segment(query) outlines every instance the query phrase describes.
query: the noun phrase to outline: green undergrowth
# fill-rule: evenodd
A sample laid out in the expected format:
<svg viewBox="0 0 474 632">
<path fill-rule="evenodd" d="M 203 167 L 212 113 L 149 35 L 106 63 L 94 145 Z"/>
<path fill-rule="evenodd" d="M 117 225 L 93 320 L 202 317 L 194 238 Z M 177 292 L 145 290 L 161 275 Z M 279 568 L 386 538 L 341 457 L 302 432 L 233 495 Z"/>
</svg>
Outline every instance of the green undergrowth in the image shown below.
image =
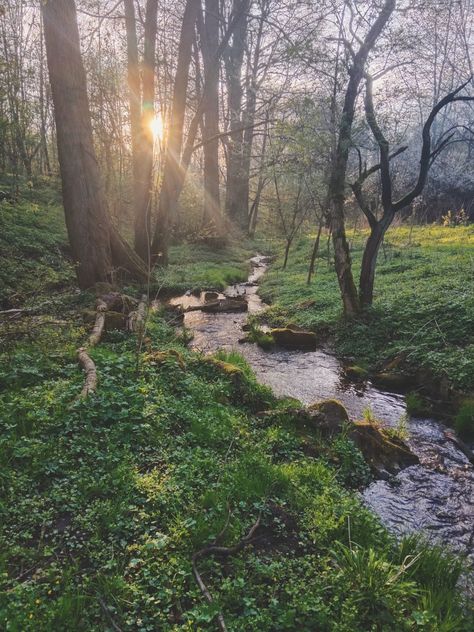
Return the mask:
<svg viewBox="0 0 474 632">
<path fill-rule="evenodd" d="M 67 248 L 67 238 L 57 182 L 48 178 L 35 178 L 29 181 L 20 178 L 17 182 L 14 178 L 3 175 L 0 179 L 0 307 L 6 308 L 19 306 L 50 290 L 58 290 L 73 283 L 73 270 L 65 255 Z"/>
<path fill-rule="evenodd" d="M 165 292 L 178 294 L 186 291 L 205 290 L 223 290 L 229 285 L 247 280 L 250 268 L 249 260 L 255 253 L 255 245 L 252 241 L 230 239 L 226 245 L 220 248 L 202 244 L 187 244 L 171 246 L 170 255 L 170 263 L 167 269 L 157 269 L 153 283 L 153 289 L 160 289 Z"/>
<path fill-rule="evenodd" d="M 352 358 L 359 365 L 376 371 L 388 360 L 402 356 L 406 365 L 415 369 L 423 367 L 439 378 L 445 377 L 457 389 L 467 391 L 474 389 L 474 232 L 473 226 L 452 228 L 431 225 L 423 227 L 397 227 L 388 232 L 384 248 L 380 252 L 376 277 L 374 306 L 361 317 L 350 321 L 341 320 L 341 301 L 331 254 L 328 266 L 326 244 L 322 246 L 315 274 L 310 286 L 306 285 L 307 270 L 312 244 L 312 236 L 303 237 L 291 251 L 287 270 L 282 269 L 282 246 L 277 246 L 278 259 L 263 280 L 260 294 L 271 306 L 265 316 L 273 325 L 285 325 L 288 321 L 313 330 L 335 335 L 336 349 L 341 355 Z M 357 280 L 366 232 L 351 235 L 354 275 Z"/>
<path fill-rule="evenodd" d="M 74 269 L 69 257 L 69 250 L 59 185 L 55 178 L 37 177 L 31 180 L 2 175 L 0 179 L 0 308 L 21 307 L 25 305 L 34 306 L 48 294 L 71 293 L 75 292 L 75 280 Z M 257 245 L 251 240 L 231 236 L 221 248 L 201 243 L 174 245 L 170 249 L 170 265 L 165 269 L 159 267 L 151 274 L 151 289 L 152 293 L 177 294 L 187 291 L 213 289 L 222 290 L 228 285 L 246 280 L 250 269 L 249 260 L 256 252 Z"/>
<path fill-rule="evenodd" d="M 20 340 L 1 358 L 0 433 L 0 629 L 18 632 L 41 631 L 139 631 L 216 630 L 216 611 L 223 611 L 229 631 L 329 631 L 346 632 L 430 630 L 440 632 L 471 630 L 471 623 L 455 587 L 460 571 L 460 562 L 413 539 L 398 545 L 360 501 L 354 489 L 367 482 L 368 470 L 358 450 L 343 434 L 332 443 L 300 436 L 287 414 L 288 403 L 277 401 L 268 389 L 258 384 L 250 368 L 238 354 L 219 354 L 213 359 L 188 351 L 182 339 L 158 314 L 151 319 L 141 353 L 137 353 L 137 340 L 124 332 L 110 332 L 92 354 L 100 374 L 98 392 L 85 400 L 78 397 L 83 379 L 73 351 L 87 332 L 74 324 L 62 330 L 43 328 L 35 340 Z M 199 570 L 216 602 L 210 606 L 197 587 L 192 570 L 192 554 L 211 543 L 225 528 L 221 545 L 232 546 L 247 534 L 260 516 L 255 542 L 233 556 L 200 559 Z"/>
</svg>

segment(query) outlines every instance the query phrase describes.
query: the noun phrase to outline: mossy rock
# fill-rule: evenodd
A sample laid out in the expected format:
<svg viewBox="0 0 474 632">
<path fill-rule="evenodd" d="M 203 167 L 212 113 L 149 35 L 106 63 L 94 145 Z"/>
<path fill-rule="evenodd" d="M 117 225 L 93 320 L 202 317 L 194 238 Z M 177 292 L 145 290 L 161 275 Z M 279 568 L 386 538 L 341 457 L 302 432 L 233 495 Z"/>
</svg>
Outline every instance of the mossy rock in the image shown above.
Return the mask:
<svg viewBox="0 0 474 632">
<path fill-rule="evenodd" d="M 364 380 L 368 378 L 368 371 L 362 367 L 355 365 L 344 368 L 345 376 L 351 380 L 359 381 Z"/>
<path fill-rule="evenodd" d="M 318 429 L 320 429 L 327 434 L 333 435 L 341 431 L 345 425 L 349 423 L 349 416 L 344 406 L 338 400 L 326 400 L 310 405 L 307 409 L 311 425 Z"/>
<path fill-rule="evenodd" d="M 119 312 L 111 311 L 106 311 L 105 314 L 105 327 L 107 331 L 118 330 L 125 330 L 127 327 L 127 315 Z"/>
<path fill-rule="evenodd" d="M 206 293 L 205 291 L 203 298 L 206 303 L 212 301 L 216 301 L 219 297 L 219 293 L 214 291 L 207 291 Z"/>
<path fill-rule="evenodd" d="M 227 298 L 219 299 L 205 303 L 202 305 L 188 308 L 186 311 L 202 311 L 206 313 L 231 313 L 248 312 L 248 305 L 247 300 L 243 297 L 236 297 L 234 298 Z"/>
<path fill-rule="evenodd" d="M 454 420 L 454 425 L 457 432 L 462 439 L 469 441 L 474 441 L 474 399 L 465 399 L 461 404 Z"/>
<path fill-rule="evenodd" d="M 384 372 L 376 374 L 373 378 L 373 382 L 379 387 L 387 390 L 396 392 L 403 391 L 412 386 L 413 386 L 414 380 L 413 376 L 407 375 L 400 373 L 395 373 Z"/>
<path fill-rule="evenodd" d="M 225 374 L 232 377 L 239 376 L 243 376 L 243 372 L 241 368 L 235 365 L 216 358 L 212 356 L 206 356 L 203 360 L 205 363 L 211 365 L 219 370 Z"/>
<path fill-rule="evenodd" d="M 414 391 L 406 394 L 406 401 L 407 411 L 410 415 L 417 416 L 427 416 L 433 414 L 433 407 L 431 403 L 424 397 L 419 393 Z"/>
<path fill-rule="evenodd" d="M 186 364 L 183 356 L 179 351 L 171 349 L 164 351 L 157 351 L 145 354 L 145 360 L 148 364 L 159 366 L 171 360 L 175 362 L 179 365 L 181 369 L 185 370 Z"/>
<path fill-rule="evenodd" d="M 283 328 L 271 329 L 271 334 L 276 344 L 282 347 L 289 349 L 308 351 L 312 351 L 316 350 L 318 341 L 315 333 L 294 328 L 287 327 Z"/>
<path fill-rule="evenodd" d="M 349 432 L 350 437 L 361 451 L 366 461 L 374 473 L 380 478 L 385 478 L 390 474 L 395 474 L 408 467 L 419 464 L 419 458 L 413 453 L 405 442 L 398 438 L 393 436 L 389 436 L 377 423 L 366 421 L 359 421 L 353 423 Z"/>
</svg>

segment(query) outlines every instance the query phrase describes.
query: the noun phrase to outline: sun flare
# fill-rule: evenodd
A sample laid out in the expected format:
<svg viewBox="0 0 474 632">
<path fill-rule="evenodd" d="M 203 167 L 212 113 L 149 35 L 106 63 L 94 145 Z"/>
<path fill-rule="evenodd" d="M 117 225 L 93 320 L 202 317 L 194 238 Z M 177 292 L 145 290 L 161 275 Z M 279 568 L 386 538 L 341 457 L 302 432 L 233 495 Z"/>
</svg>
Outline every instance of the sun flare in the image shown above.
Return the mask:
<svg viewBox="0 0 474 632">
<path fill-rule="evenodd" d="M 164 126 L 162 117 L 159 113 L 152 118 L 150 122 L 150 127 L 155 141 L 160 141 L 163 139 L 164 131 Z"/>
</svg>

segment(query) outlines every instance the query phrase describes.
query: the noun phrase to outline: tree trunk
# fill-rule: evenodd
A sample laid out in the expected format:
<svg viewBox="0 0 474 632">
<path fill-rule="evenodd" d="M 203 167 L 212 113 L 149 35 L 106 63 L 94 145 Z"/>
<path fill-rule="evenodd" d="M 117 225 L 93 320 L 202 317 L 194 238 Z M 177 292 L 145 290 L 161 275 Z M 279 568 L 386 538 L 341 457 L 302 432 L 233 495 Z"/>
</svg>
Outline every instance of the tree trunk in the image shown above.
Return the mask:
<svg viewBox="0 0 474 632">
<path fill-rule="evenodd" d="M 324 216 L 322 216 L 319 223 L 318 232 L 313 246 L 310 263 L 308 270 L 307 285 L 310 285 L 312 276 L 314 274 L 315 266 L 316 259 L 319 251 L 320 241 L 323 226 L 324 222 Z"/>
<path fill-rule="evenodd" d="M 135 184 L 136 183 L 135 250 L 144 261 L 149 263 L 151 231 L 152 180 L 153 176 L 153 150 L 154 140 L 152 130 L 152 124 L 154 116 L 155 82 L 155 60 L 157 25 L 157 0 L 147 0 L 145 23 L 145 33 L 144 54 L 142 68 L 142 97 L 141 122 L 137 152 L 137 164 Z"/>
<path fill-rule="evenodd" d="M 289 255 L 289 253 L 293 239 L 292 237 L 291 239 L 287 239 L 284 256 L 283 269 L 286 269 L 288 261 Z"/>
<path fill-rule="evenodd" d="M 166 265 L 168 261 L 168 251 L 170 238 L 171 220 L 176 213 L 180 191 L 181 163 L 187 90 L 196 22 L 200 8 L 200 0 L 187 0 L 185 8 L 181 30 L 170 120 L 163 178 L 159 201 L 158 219 L 151 248 L 152 260 L 159 260 L 161 264 Z"/>
<path fill-rule="evenodd" d="M 243 93 L 241 75 L 247 36 L 247 32 L 249 1 L 244 2 L 244 9 L 233 34 L 232 43 L 229 47 L 226 63 L 228 95 L 228 105 L 230 120 L 230 130 L 227 169 L 226 204 L 226 215 L 245 232 L 248 228 L 248 195 L 246 200 L 242 197 L 243 159 L 243 145 L 242 116 L 241 117 Z M 241 3 L 234 0 L 232 14 L 236 13 Z"/>
<path fill-rule="evenodd" d="M 112 228 L 106 206 L 93 141 L 85 72 L 82 61 L 75 3 L 71 0 L 48 0 L 42 5 L 47 59 L 55 114 L 57 141 L 66 222 L 72 254 L 75 262 L 78 281 L 81 288 L 89 288 L 99 281 L 111 281 L 113 258 L 129 271 L 145 277 L 144 270 L 134 258 L 129 256 L 128 249 Z"/>
<path fill-rule="evenodd" d="M 204 139 L 216 138 L 204 145 L 204 216 L 206 222 L 212 222 L 219 228 L 221 224 L 220 193 L 219 184 L 219 159 L 218 155 L 219 143 L 217 136 L 219 132 L 219 64 L 215 62 L 219 41 L 219 0 L 205 0 L 205 13 L 203 33 L 201 35 L 205 75 L 208 83 L 208 88 L 204 97 L 205 101 L 204 108 L 204 131 L 203 135 Z"/>
<path fill-rule="evenodd" d="M 347 86 L 341 120 L 335 157 L 330 182 L 331 220 L 336 270 L 345 314 L 350 316 L 358 312 L 360 308 L 359 299 L 352 272 L 350 253 L 346 235 L 344 211 L 346 176 L 349 153 L 356 101 L 360 84 L 363 79 L 368 56 L 388 21 L 395 8 L 396 0 L 386 0 L 378 16 L 370 28 L 364 40 L 360 44 L 360 48 L 354 56 L 352 66 L 349 72 L 349 81 Z"/>
<path fill-rule="evenodd" d="M 390 217 L 385 217 L 372 227 L 364 249 L 359 284 L 359 294 L 361 307 L 364 308 L 371 306 L 373 301 L 373 296 L 376 266 L 378 254 L 386 232 L 393 220 L 393 215 Z"/>
</svg>

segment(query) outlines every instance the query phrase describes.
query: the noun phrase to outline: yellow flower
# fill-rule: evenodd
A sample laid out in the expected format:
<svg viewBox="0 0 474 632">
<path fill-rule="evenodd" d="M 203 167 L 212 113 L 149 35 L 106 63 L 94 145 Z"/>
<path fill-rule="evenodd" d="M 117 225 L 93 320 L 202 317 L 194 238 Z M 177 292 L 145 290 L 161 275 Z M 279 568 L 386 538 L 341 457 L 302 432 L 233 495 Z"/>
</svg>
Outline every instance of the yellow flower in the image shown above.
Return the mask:
<svg viewBox="0 0 474 632">
<path fill-rule="evenodd" d="M 35 601 L 36 605 L 38 605 L 42 602 L 41 601 L 40 599 L 36 599 Z"/>
</svg>

